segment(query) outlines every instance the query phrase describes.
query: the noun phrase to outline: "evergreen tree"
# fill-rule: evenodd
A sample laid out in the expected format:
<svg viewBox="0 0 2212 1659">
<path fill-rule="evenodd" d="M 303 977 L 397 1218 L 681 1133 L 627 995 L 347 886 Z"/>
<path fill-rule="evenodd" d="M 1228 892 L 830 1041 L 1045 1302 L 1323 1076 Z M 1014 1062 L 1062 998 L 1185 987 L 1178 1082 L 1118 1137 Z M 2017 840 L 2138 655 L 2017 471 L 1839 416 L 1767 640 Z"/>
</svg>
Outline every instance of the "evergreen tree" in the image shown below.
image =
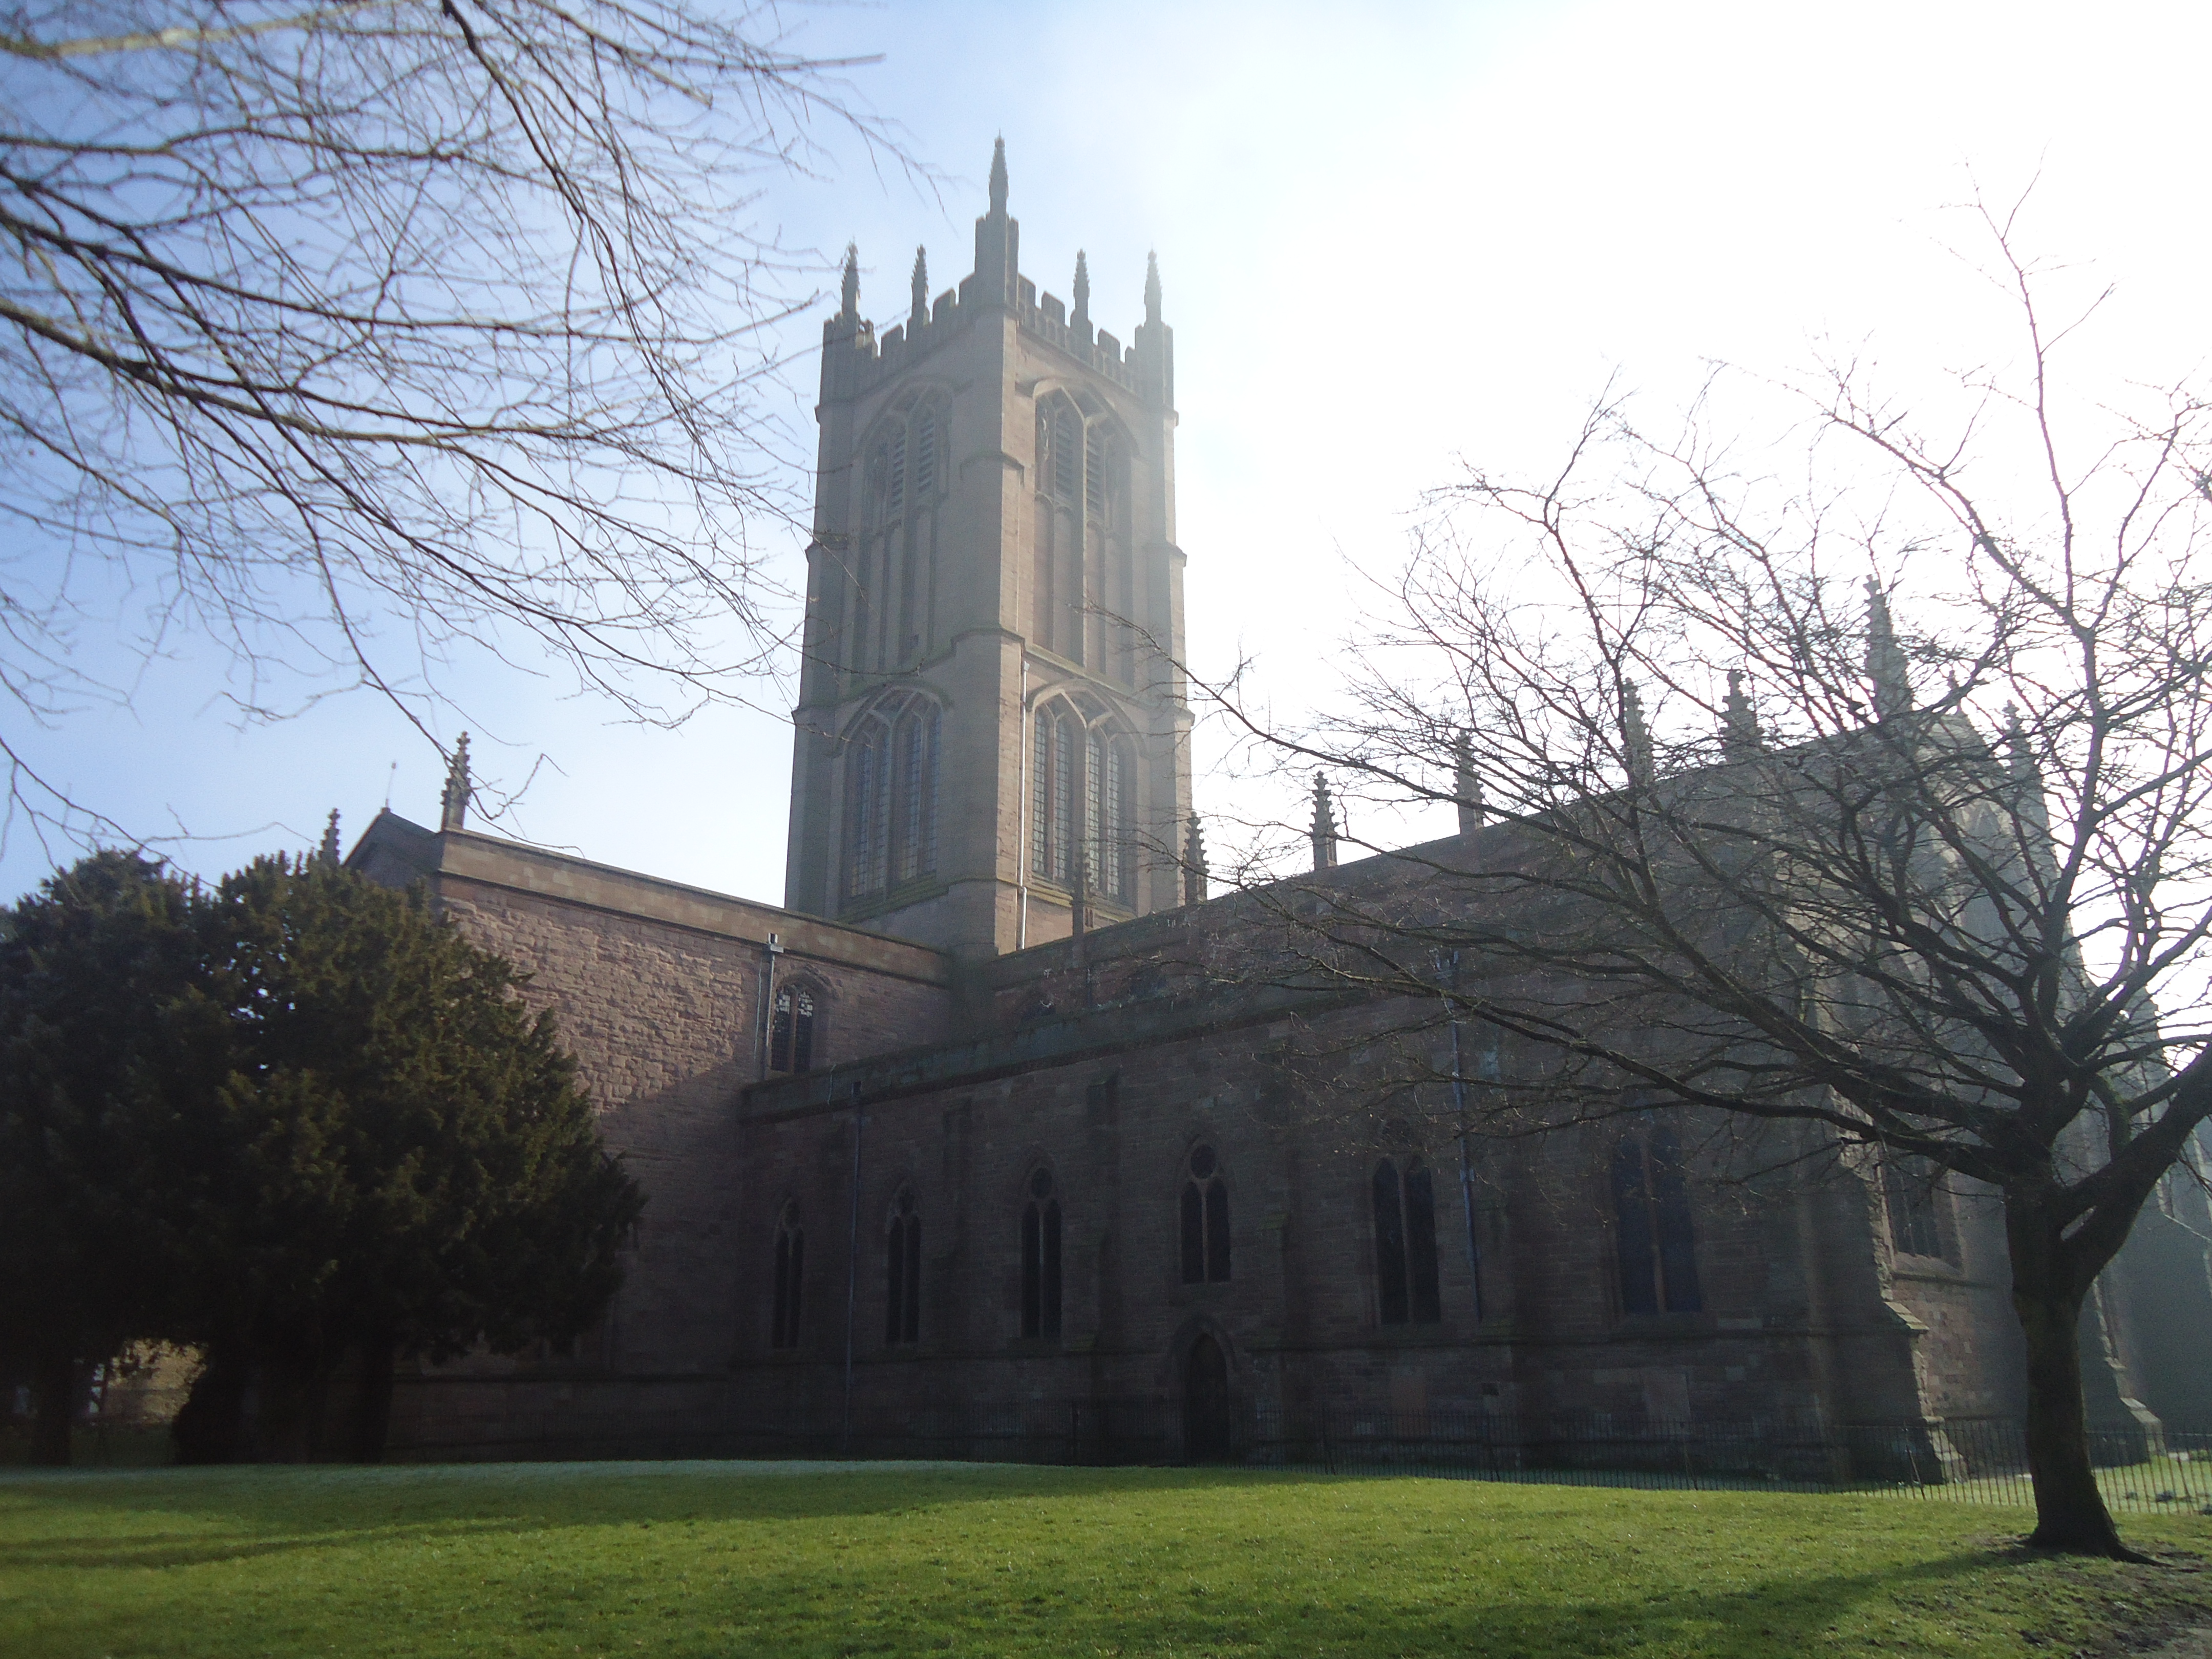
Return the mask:
<svg viewBox="0 0 2212 1659">
<path fill-rule="evenodd" d="M 69 1461 L 70 1423 L 93 1370 L 135 1337 L 173 1334 L 175 1308 L 163 1206 L 179 1150 L 179 1096 L 222 1075 L 222 1033 L 189 1017 L 197 947 L 191 891 L 154 860 L 106 850 L 58 872 L 0 918 L 0 1268 L 9 1288 L 0 1301 L 0 1358 L 33 1384 L 36 1409 L 34 1456 L 46 1463 Z"/>
<path fill-rule="evenodd" d="M 208 1365 L 179 1425 L 179 1453 L 189 1458 L 380 1454 L 396 1356 L 449 1358 L 481 1340 L 499 1352 L 572 1338 L 598 1316 L 618 1285 L 617 1246 L 643 1206 L 637 1186 L 603 1150 L 593 1115 L 548 1012 L 529 1013 L 511 964 L 471 945 L 416 892 L 401 895 L 343 870 L 265 858 L 223 881 L 200 913 L 204 990 L 228 1027 L 228 1073 L 202 1105 L 207 1158 L 192 1177 L 189 1324 L 208 1348 Z M 325 1424 L 328 1382 L 349 1356 L 362 1381 L 343 1441 Z"/>
</svg>

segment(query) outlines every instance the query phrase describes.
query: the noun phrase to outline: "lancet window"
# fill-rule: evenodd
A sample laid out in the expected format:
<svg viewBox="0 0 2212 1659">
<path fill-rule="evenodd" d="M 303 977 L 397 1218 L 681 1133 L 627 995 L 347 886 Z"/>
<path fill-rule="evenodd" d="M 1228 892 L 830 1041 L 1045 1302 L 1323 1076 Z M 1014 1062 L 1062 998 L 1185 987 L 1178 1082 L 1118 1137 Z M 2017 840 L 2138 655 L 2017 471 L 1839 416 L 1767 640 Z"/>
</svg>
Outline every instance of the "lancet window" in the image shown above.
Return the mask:
<svg viewBox="0 0 2212 1659">
<path fill-rule="evenodd" d="M 1419 1158 L 1410 1158 L 1401 1171 L 1396 1161 L 1383 1159 L 1376 1167 L 1370 1179 L 1380 1316 L 1384 1324 L 1435 1322 L 1441 1319 L 1433 1181 L 1430 1170 Z"/>
<path fill-rule="evenodd" d="M 1021 1223 L 1022 1279 L 1021 1333 L 1026 1338 L 1056 1339 L 1062 1334 L 1061 1212 L 1050 1171 L 1041 1167 L 1032 1172 Z"/>
<path fill-rule="evenodd" d="M 1181 1273 L 1184 1283 L 1226 1282 L 1231 1278 L 1228 1192 L 1213 1146 L 1200 1143 L 1190 1152 L 1180 1200 Z"/>
<path fill-rule="evenodd" d="M 902 1188 L 893 1201 L 887 1224 L 885 1343 L 890 1346 L 918 1342 L 921 1284 L 921 1222 L 911 1188 Z"/>
<path fill-rule="evenodd" d="M 1926 1158 L 1889 1152 L 1885 1154 L 1883 1164 L 1884 1194 L 1893 1244 L 1899 1252 L 1948 1260 L 1950 1256 L 1941 1213 L 1945 1197 L 1940 1170 Z"/>
<path fill-rule="evenodd" d="M 1622 1310 L 1626 1314 L 1694 1312 L 1702 1310 L 1685 1164 L 1678 1134 L 1669 1125 L 1654 1123 L 1622 1137 L 1613 1153 L 1612 1180 Z"/>
<path fill-rule="evenodd" d="M 1036 711 L 1031 733 L 1032 796 L 1030 859 L 1032 877 L 1073 889 L 1081 859 L 1092 891 L 1121 903 L 1133 903 L 1136 862 L 1132 806 L 1132 752 L 1127 738 L 1104 726 L 1087 726 L 1073 708 L 1056 700 Z"/>
<path fill-rule="evenodd" d="M 939 706 L 917 693 L 896 693 L 877 704 L 856 725 L 848 741 L 846 762 L 846 887 L 848 902 L 864 902 L 935 873 L 942 716 Z"/>
<path fill-rule="evenodd" d="M 817 1003 L 812 988 L 801 983 L 781 987 L 776 993 L 772 1010 L 769 1069 L 778 1073 L 798 1073 L 811 1070 L 816 1044 Z"/>
<path fill-rule="evenodd" d="M 787 1202 L 781 1216 L 775 1245 L 773 1307 L 771 1346 L 779 1350 L 798 1347 L 803 1281 L 805 1235 L 796 1200 Z"/>
</svg>

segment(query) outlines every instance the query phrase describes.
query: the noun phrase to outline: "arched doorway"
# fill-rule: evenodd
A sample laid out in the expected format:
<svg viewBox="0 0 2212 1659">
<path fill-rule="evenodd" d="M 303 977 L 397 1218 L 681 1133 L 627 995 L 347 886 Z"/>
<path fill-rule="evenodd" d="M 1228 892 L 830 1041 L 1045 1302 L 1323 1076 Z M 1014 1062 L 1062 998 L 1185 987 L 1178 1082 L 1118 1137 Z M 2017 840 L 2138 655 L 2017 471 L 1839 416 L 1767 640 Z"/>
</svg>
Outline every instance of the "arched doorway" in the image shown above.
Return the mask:
<svg viewBox="0 0 2212 1659">
<path fill-rule="evenodd" d="M 1184 1403 L 1184 1458 L 1190 1463 L 1224 1462 L 1232 1458 L 1234 1452 L 1227 1361 L 1219 1344 L 1211 1335 L 1200 1334 L 1192 1346 L 1186 1363 Z"/>
</svg>

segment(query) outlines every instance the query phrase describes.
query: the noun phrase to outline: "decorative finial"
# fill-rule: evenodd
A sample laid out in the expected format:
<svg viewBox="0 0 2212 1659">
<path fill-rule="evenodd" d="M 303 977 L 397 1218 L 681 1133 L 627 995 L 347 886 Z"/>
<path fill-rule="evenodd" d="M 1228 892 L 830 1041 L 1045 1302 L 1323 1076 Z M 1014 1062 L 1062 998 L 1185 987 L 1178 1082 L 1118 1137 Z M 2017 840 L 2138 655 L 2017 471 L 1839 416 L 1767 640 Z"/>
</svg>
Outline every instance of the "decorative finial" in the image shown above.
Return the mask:
<svg viewBox="0 0 2212 1659">
<path fill-rule="evenodd" d="M 323 866 L 331 870 L 337 870 L 341 865 L 340 817 L 338 810 L 334 808 L 329 813 L 318 854 L 319 860 Z"/>
<path fill-rule="evenodd" d="M 1633 683 L 1625 683 L 1622 690 L 1622 725 L 1624 760 L 1632 786 L 1649 787 L 1654 777 L 1652 742 L 1644 714 L 1639 691 Z"/>
<path fill-rule="evenodd" d="M 1875 579 L 1869 578 L 1866 584 L 1869 598 L 1868 645 L 1866 667 L 1872 686 L 1876 720 L 1887 720 L 1910 712 L 1914 703 L 1905 656 L 1897 640 L 1887 599 Z"/>
<path fill-rule="evenodd" d="M 1072 326 L 1078 336 L 1086 341 L 1090 338 L 1091 323 L 1089 306 L 1091 286 L 1085 252 L 1079 248 L 1073 285 L 1073 306 Z"/>
<path fill-rule="evenodd" d="M 1325 774 L 1316 771 L 1312 823 L 1310 832 L 1314 868 L 1316 872 L 1334 867 L 1337 862 L 1338 828 Z"/>
<path fill-rule="evenodd" d="M 441 801 L 441 832 L 463 830 L 471 789 L 468 757 L 469 735 L 465 732 L 460 735 L 451 761 Z"/>
<path fill-rule="evenodd" d="M 1205 902 L 1208 896 L 1208 874 L 1201 824 L 1199 817 L 1194 810 L 1188 816 L 1183 860 L 1183 894 L 1185 905 L 1194 905 Z"/>
<path fill-rule="evenodd" d="M 1454 793 L 1457 810 L 1459 835 L 1467 836 L 1480 831 L 1485 822 L 1485 804 L 1480 780 L 1474 771 L 1469 734 L 1462 729 L 1455 732 L 1452 744 L 1454 763 Z"/>
<path fill-rule="evenodd" d="M 925 246 L 918 246 L 911 278 L 912 299 L 909 322 L 909 335 L 918 332 L 928 321 L 928 282 Z"/>
<path fill-rule="evenodd" d="M 858 306 L 860 283 L 856 243 L 848 243 L 842 275 L 840 319 L 856 322 L 859 317 Z"/>
<path fill-rule="evenodd" d="M 1008 198 L 1008 177 L 1004 139 L 1002 136 L 994 140 L 994 148 L 989 178 L 989 210 L 992 215 L 1003 216 L 1006 213 Z"/>
<path fill-rule="evenodd" d="M 1755 708 L 1744 689 L 1745 677 L 1741 670 L 1731 668 L 1727 674 L 1728 689 L 1724 701 L 1722 739 L 1722 752 L 1729 760 L 1744 759 L 1760 751 L 1763 743 Z"/>
<path fill-rule="evenodd" d="M 1148 252 L 1147 272 L 1144 291 L 1146 323 L 1156 325 L 1161 321 L 1162 293 L 1156 252 Z"/>
</svg>

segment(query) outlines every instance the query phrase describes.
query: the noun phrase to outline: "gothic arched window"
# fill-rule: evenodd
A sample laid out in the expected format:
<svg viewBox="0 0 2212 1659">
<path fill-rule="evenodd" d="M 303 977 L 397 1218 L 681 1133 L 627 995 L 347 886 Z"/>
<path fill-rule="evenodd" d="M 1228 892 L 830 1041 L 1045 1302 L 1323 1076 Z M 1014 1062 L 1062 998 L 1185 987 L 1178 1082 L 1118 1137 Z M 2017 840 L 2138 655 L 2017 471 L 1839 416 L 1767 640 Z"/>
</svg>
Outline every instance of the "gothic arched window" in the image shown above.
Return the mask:
<svg viewBox="0 0 2212 1659">
<path fill-rule="evenodd" d="M 849 738 L 846 763 L 847 894 L 849 900 L 864 902 L 935 872 L 942 711 L 935 703 L 915 692 L 898 692 L 886 698 L 860 719 Z"/>
<path fill-rule="evenodd" d="M 902 1188 L 893 1201 L 886 1232 L 886 1294 L 885 1343 L 892 1345 L 918 1342 L 921 1268 L 921 1224 L 911 1189 Z"/>
<path fill-rule="evenodd" d="M 1697 1312 L 1702 1310 L 1685 1167 L 1678 1135 L 1669 1125 L 1653 1124 L 1625 1135 L 1615 1149 L 1611 1172 L 1623 1313 Z"/>
<path fill-rule="evenodd" d="M 1028 1338 L 1057 1339 L 1062 1326 L 1061 1212 L 1050 1172 L 1041 1167 L 1032 1173 L 1021 1224 L 1022 1273 L 1022 1334 Z"/>
<path fill-rule="evenodd" d="M 804 1265 L 804 1233 L 795 1199 L 786 1205 L 779 1224 L 775 1247 L 774 1293 L 771 1346 L 777 1349 L 793 1349 L 799 1343 Z"/>
<path fill-rule="evenodd" d="M 772 1012 L 769 1063 L 771 1071 L 800 1074 L 811 1069 L 816 1042 L 817 1002 L 811 988 L 802 985 L 787 985 L 777 990 Z"/>
<path fill-rule="evenodd" d="M 1371 1183 L 1380 1313 L 1382 1323 L 1435 1322 L 1441 1319 L 1433 1181 L 1430 1170 L 1417 1158 L 1407 1158 L 1402 1178 L 1397 1164 L 1387 1158 L 1376 1166 Z"/>
<path fill-rule="evenodd" d="M 1231 1279 L 1231 1249 L 1227 1188 L 1212 1146 L 1200 1143 L 1189 1155 L 1180 1203 L 1182 1277 L 1184 1283 L 1225 1282 Z"/>
</svg>

